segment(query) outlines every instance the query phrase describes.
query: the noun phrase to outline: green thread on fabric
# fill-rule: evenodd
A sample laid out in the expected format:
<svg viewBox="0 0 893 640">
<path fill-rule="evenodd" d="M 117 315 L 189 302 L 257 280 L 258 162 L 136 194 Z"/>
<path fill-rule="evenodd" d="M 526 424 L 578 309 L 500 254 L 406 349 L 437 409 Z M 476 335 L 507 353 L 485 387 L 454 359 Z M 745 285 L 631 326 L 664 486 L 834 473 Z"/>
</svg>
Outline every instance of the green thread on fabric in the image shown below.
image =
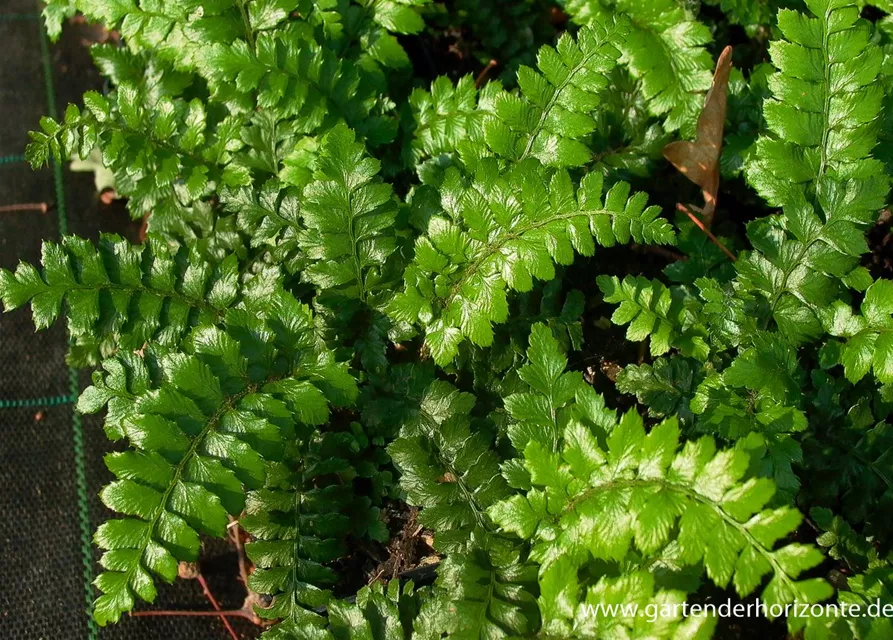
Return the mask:
<svg viewBox="0 0 893 640">
<path fill-rule="evenodd" d="M 72 414 L 72 425 L 79 522 L 83 568 L 85 600 L 87 616 L 88 640 L 98 640 L 98 628 L 92 616 L 93 598 L 93 561 L 91 547 L 91 529 L 89 519 L 83 433 L 80 415 L 73 409 Z M 54 119 L 58 119 L 58 114 L 49 48 L 48 36 L 42 21 L 39 26 L 41 51 L 46 91 L 48 115 Z M 68 226 L 62 167 L 60 163 L 53 161 L 54 184 L 57 203 L 59 230 L 60 235 L 68 234 Z M 76 397 L 79 391 L 78 374 L 74 368 L 68 367 L 69 394 Z"/>
<path fill-rule="evenodd" d="M 74 403 L 77 398 L 75 395 L 66 395 L 62 396 L 55 396 L 21 399 L 12 399 L 10 400 L 0 399 L 0 409 L 49 407 L 70 404 Z"/>
<path fill-rule="evenodd" d="M 0 156 L 0 165 L 5 164 L 13 164 L 24 163 L 26 159 L 24 155 L 10 155 L 6 156 Z"/>
</svg>

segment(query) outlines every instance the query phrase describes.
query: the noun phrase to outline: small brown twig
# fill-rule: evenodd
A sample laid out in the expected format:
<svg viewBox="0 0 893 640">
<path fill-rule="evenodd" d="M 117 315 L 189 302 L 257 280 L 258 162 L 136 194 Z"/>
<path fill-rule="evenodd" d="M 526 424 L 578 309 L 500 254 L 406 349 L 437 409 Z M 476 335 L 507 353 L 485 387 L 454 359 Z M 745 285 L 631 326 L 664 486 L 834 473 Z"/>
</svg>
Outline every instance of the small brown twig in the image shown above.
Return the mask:
<svg viewBox="0 0 893 640">
<path fill-rule="evenodd" d="M 698 228 L 706 234 L 710 240 L 724 252 L 734 263 L 737 259 L 728 249 L 704 224 L 701 220 L 684 205 L 678 202 L 676 209 L 686 214 Z"/>
<path fill-rule="evenodd" d="M 41 202 L 39 203 L 28 203 L 13 205 L 8 205 L 0 206 L 0 213 L 5 213 L 24 212 L 33 211 L 41 213 L 47 213 L 49 207 L 46 202 Z"/>
<path fill-rule="evenodd" d="M 490 71 L 498 65 L 497 60 L 491 59 L 481 72 L 480 72 L 475 81 L 475 88 L 480 88 L 484 83 Z"/>
<path fill-rule="evenodd" d="M 209 587 L 205 579 L 200 572 L 196 577 L 204 593 L 210 602 L 214 609 L 218 612 L 222 610 L 216 599 L 211 592 Z M 220 616 L 221 621 L 227 630 L 233 640 L 239 640 L 239 638 L 226 616 Z"/>
<path fill-rule="evenodd" d="M 232 517 L 228 529 L 228 533 L 233 542 L 237 552 L 240 577 L 247 591 L 248 587 L 248 580 L 249 574 L 247 566 L 247 560 L 243 542 L 241 538 L 241 532 L 238 520 Z"/>
<path fill-rule="evenodd" d="M 198 617 L 209 617 L 211 616 L 223 618 L 230 617 L 242 617 L 253 621 L 252 615 L 248 612 L 242 609 L 235 610 L 196 611 L 186 610 L 181 611 L 177 610 L 141 611 L 130 612 L 129 616 L 136 617 L 153 617 L 158 616 L 162 617 L 169 616 Z"/>
</svg>

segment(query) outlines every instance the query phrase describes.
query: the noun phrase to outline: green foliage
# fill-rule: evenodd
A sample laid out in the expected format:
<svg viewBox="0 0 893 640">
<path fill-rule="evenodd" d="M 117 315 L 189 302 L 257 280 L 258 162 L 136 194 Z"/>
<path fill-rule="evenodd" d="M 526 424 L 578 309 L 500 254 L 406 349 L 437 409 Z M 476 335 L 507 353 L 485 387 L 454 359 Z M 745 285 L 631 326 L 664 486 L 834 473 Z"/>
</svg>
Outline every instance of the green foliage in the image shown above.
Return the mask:
<svg viewBox="0 0 893 640">
<path fill-rule="evenodd" d="M 405 290 L 394 299 L 389 311 L 395 319 L 424 325 L 426 342 L 437 364 L 446 364 L 456 356 L 459 345 L 466 339 L 479 346 L 489 346 L 493 340 L 492 324 L 506 322 L 508 310 L 507 290 L 529 291 L 535 279 L 552 279 L 555 274 L 554 263 L 571 264 L 575 252 L 592 256 L 596 245 L 609 246 L 630 241 L 670 244 L 674 234 L 655 207 L 647 207 L 643 193 L 630 196 L 629 186 L 620 182 L 604 195 L 601 175 L 588 173 L 577 190 L 566 172 L 551 173 L 533 160 L 520 163 L 501 173 L 493 160 L 482 161 L 470 181 L 453 168 L 446 173 L 442 193 L 443 214 L 430 218 L 426 233 L 416 240 L 414 262 L 404 271 Z"/>
<path fill-rule="evenodd" d="M 326 564 L 347 554 L 345 540 L 351 529 L 350 509 L 355 506 L 350 486 L 331 479 L 350 470 L 349 462 L 342 457 L 348 443 L 343 434 L 326 433 L 309 441 L 286 444 L 287 450 L 283 461 L 268 466 L 266 485 L 248 494 L 245 515 L 239 522 L 254 539 L 246 547 L 248 558 L 256 565 L 248 586 L 255 592 L 274 596 L 270 607 L 256 607 L 256 612 L 265 619 L 281 621 L 265 633 L 269 637 L 295 637 L 307 626 L 325 626 L 325 618 L 312 610 L 327 603 L 331 594 L 319 587 L 335 585 L 338 575 Z"/>
<path fill-rule="evenodd" d="M 747 171 L 748 180 L 770 205 L 783 207 L 782 217 L 752 222 L 747 231 L 755 251 L 739 264 L 739 272 L 751 289 L 768 299 L 770 315 L 783 333 L 795 341 L 813 340 L 822 333 L 818 310 L 832 303 L 843 285 L 862 291 L 872 280 L 858 265 L 858 258 L 868 249 L 862 235 L 882 206 L 889 186 L 880 162 L 868 156 L 877 142 L 877 119 L 881 108 L 882 88 L 876 81 L 882 58 L 879 48 L 869 45 L 870 28 L 858 18 L 858 9 L 845 2 L 816 0 L 808 3 L 816 18 L 783 9 L 779 14 L 779 26 L 786 39 L 773 42 L 770 52 L 777 71 L 768 81 L 773 96 L 764 103 L 764 115 L 770 134 L 760 138 Z"/>
<path fill-rule="evenodd" d="M 0 271 L 0 297 L 7 312 L 29 305 L 38 330 L 65 316 L 72 343 L 68 361 L 96 368 L 77 405 L 83 413 L 105 412 L 105 433 L 120 445 L 105 459 L 115 478 L 100 495 L 116 516 L 99 526 L 95 540 L 103 552 L 92 614 L 101 625 L 115 621 L 176 577 L 179 562 L 200 560 L 201 536 L 220 536 L 237 525 L 249 533 L 250 585 L 269 640 L 710 638 L 725 632 L 714 616 L 682 615 L 677 604 L 714 598 L 718 589 L 771 604 L 891 602 L 893 399 L 893 287 L 879 230 L 865 237 L 887 203 L 891 150 L 891 23 L 846 0 L 648 0 L 568 0 L 553 7 L 545 2 L 387 0 L 50 0 L 44 14 L 52 38 L 76 11 L 119 32 L 125 46 L 94 45 L 93 58 L 111 84 L 104 95 L 91 91 L 58 122 L 44 117 L 26 154 L 33 166 L 87 157 L 150 232 L 139 245 L 105 234 L 95 243 L 71 235 L 44 245 L 41 264 Z M 672 138 L 693 139 L 713 68 L 712 52 L 735 42 L 717 207 L 710 236 L 685 215 L 662 216 L 696 192 L 661 157 Z M 435 547 L 433 584 L 418 589 L 402 575 L 376 577 L 352 598 L 343 567 L 367 565 L 369 549 L 398 555 L 415 535 Z M 890 637 L 890 618 L 788 615 L 788 633 L 808 639 Z M 630 604 L 661 609 L 657 618 L 596 608 Z"/>
<path fill-rule="evenodd" d="M 277 290 L 275 271 L 264 274 L 267 282 L 256 281 L 253 286 L 240 281 L 238 260 L 233 255 L 216 264 L 204 260 L 195 249 L 174 251 L 159 238 L 150 238 L 144 246 L 134 246 L 116 235 L 103 235 L 97 247 L 76 236 L 65 237 L 61 244 L 45 242 L 42 248 L 43 271 L 21 262 L 15 273 L 0 269 L 0 297 L 8 311 L 30 302 L 36 329 L 46 329 L 56 321 L 65 302 L 69 331 L 73 338 L 101 338 L 112 334 L 122 349 L 140 349 L 147 341 L 170 347 L 178 345 L 192 327 L 220 325 L 227 309 L 239 306 L 249 311 L 255 305 L 270 303 Z"/>
<path fill-rule="evenodd" d="M 106 464 L 118 479 L 105 487 L 100 495 L 105 505 L 128 518 L 107 521 L 96 531 L 96 543 L 105 551 L 101 563 L 106 570 L 95 581 L 103 595 L 96 602 L 94 614 L 100 624 L 117 621 L 121 613 L 133 609 L 135 597 L 152 602 L 156 595 L 152 573 L 170 582 L 177 576 L 177 561 L 196 561 L 200 545 L 199 534 L 224 536 L 229 516 L 238 516 L 246 505 L 243 487 L 262 489 L 269 475 L 265 460 L 281 460 L 290 440 L 303 436 L 328 420 L 330 403 L 345 405 L 356 399 L 356 384 L 343 367 L 330 359 L 312 334 L 312 319 L 307 309 L 284 298 L 278 302 L 281 320 L 265 325 L 245 312 L 229 311 L 224 328 L 206 327 L 193 331 L 183 352 L 108 362 L 105 375 L 98 373 L 79 401 L 78 409 L 92 414 L 109 404 L 106 431 L 114 438 L 127 438 L 131 449 L 106 456 Z M 274 495 L 261 492 L 255 501 L 282 510 Z M 263 543 L 254 550 L 260 567 Z M 263 521 L 255 529 L 263 539 Z M 265 333 L 271 342 L 257 342 Z M 324 527 L 311 533 L 326 535 Z"/>
<path fill-rule="evenodd" d="M 534 327 L 527 377 L 547 402 L 537 402 L 542 396 L 522 397 L 521 423 L 511 440 L 524 457 L 510 469 L 527 473 L 527 489 L 490 507 L 489 514 L 502 529 L 532 542 L 531 558 L 540 563 L 545 571 L 558 562 L 566 562 L 563 572 L 578 570 L 594 559 L 621 563 L 631 555 L 649 556 L 672 544 L 684 565 L 703 565 L 708 576 L 721 588 L 731 583 L 742 597 L 754 591 L 767 573 L 773 576 L 760 596 L 768 603 L 813 602 L 824 600 L 832 591 L 823 580 L 795 578 L 820 563 L 824 557 L 814 548 L 799 544 L 775 546 L 801 523 L 802 515 L 788 507 L 766 508 L 776 489 L 773 481 L 751 475 L 756 455 L 744 445 L 719 452 L 711 437 L 688 441 L 680 451 L 678 420 L 670 418 L 646 433 L 639 413 L 628 412 L 617 423 L 599 411 L 599 423 L 575 418 L 575 407 L 559 408 L 582 391 L 579 378 L 562 371 L 565 365 L 554 339 Z M 530 429 L 530 421 L 538 405 L 558 429 Z"/>
<path fill-rule="evenodd" d="M 702 94 L 709 89 L 713 62 L 703 46 L 711 42 L 711 35 L 706 26 L 697 21 L 686 4 L 675 0 L 655 0 L 645 3 L 632 0 L 562 0 L 562 4 L 575 22 L 585 25 L 601 22 L 608 16 L 620 13 L 630 17 L 632 25 L 629 35 L 620 45 L 625 65 L 640 84 L 640 89 L 652 114 L 663 119 L 665 128 L 670 131 L 681 129 L 684 137 L 691 137 L 702 103 Z"/>
</svg>

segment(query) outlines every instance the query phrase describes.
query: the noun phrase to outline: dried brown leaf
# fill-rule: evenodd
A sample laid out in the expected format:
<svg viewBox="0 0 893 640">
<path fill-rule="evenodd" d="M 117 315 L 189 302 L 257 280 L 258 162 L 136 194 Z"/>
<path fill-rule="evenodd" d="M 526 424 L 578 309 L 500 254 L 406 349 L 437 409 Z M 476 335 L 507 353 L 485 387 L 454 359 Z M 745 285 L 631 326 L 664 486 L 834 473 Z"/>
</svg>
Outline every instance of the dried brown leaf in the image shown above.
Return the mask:
<svg viewBox="0 0 893 640">
<path fill-rule="evenodd" d="M 718 59 L 712 85 L 706 97 L 704 106 L 698 120 L 696 141 L 675 141 L 665 146 L 663 154 L 681 173 L 702 189 L 705 202 L 702 212 L 705 225 L 709 227 L 715 211 L 719 185 L 719 162 L 722 146 L 724 124 L 726 113 L 728 84 L 732 65 L 732 47 L 727 45 Z"/>
</svg>

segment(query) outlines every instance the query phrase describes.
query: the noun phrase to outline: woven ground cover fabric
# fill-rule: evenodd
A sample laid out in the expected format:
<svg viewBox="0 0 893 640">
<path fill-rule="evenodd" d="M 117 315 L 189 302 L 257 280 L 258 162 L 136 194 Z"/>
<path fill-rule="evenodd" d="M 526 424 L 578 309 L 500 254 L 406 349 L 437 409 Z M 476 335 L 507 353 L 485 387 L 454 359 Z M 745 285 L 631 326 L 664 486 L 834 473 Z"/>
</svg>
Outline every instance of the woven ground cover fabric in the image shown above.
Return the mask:
<svg viewBox="0 0 893 640">
<path fill-rule="evenodd" d="M 97 555 L 89 542 L 96 525 L 109 516 L 96 494 L 110 478 L 101 458 L 112 447 L 102 432 L 102 417 L 81 418 L 74 411 L 75 396 L 89 381 L 89 372 L 75 373 L 66 366 L 67 336 L 63 322 L 36 335 L 27 308 L 0 315 L 0 573 L 0 637 L 18 640 L 149 640 L 216 640 L 230 637 L 217 617 L 126 617 L 116 627 L 98 628 L 91 620 L 88 609 L 96 594 L 90 583 L 97 571 Z M 4 58 L 0 68 L 0 207 L 47 203 L 46 213 L 35 210 L 0 211 L 0 267 L 14 269 L 19 260 L 38 261 L 42 239 L 57 240 L 65 232 L 96 239 L 100 231 L 111 231 L 135 239 L 139 225 L 129 220 L 121 205 L 103 205 L 95 192 L 92 175 L 70 172 L 67 165 L 32 172 L 23 157 L 29 131 L 37 128 L 41 115 L 54 115 L 89 89 L 102 89 L 103 81 L 93 67 L 78 26 L 69 27 L 57 45 L 48 44 L 33 0 L 4 0 L 0 5 L 0 40 L 4 45 Z M 237 556 L 226 542 L 209 543 L 201 569 L 222 608 L 239 609 L 245 593 L 237 579 Z M 196 580 L 182 580 L 161 589 L 156 603 L 141 609 L 210 611 L 211 607 Z M 255 638 L 260 631 L 243 619 L 232 619 L 233 628 L 244 638 Z"/>
</svg>

